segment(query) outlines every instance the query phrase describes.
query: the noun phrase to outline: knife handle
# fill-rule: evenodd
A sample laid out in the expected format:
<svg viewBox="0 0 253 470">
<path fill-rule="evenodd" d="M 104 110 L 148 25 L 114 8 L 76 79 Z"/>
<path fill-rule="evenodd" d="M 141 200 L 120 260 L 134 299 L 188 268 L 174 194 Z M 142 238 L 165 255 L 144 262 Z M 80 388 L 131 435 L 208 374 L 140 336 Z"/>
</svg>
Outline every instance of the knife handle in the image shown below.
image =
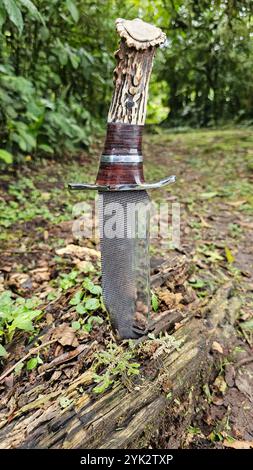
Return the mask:
<svg viewBox="0 0 253 470">
<path fill-rule="evenodd" d="M 160 29 L 139 19 L 127 20 L 119 18 L 116 22 L 116 29 L 121 39 L 119 48 L 115 54 L 117 62 L 114 72 L 114 90 L 108 116 L 107 134 L 103 153 L 101 159 L 96 184 L 113 186 L 119 184 L 139 184 L 144 182 L 141 144 L 142 140 L 142 131 L 144 126 L 147 106 L 148 88 L 156 48 L 165 42 L 166 36 Z"/>
<path fill-rule="evenodd" d="M 116 29 L 121 39 L 119 48 L 115 53 L 117 63 L 114 72 L 114 90 L 108 116 L 108 123 L 121 123 L 137 125 L 144 125 L 146 114 L 149 81 L 151 73 L 156 47 L 165 42 L 166 36 L 160 29 L 139 19 L 129 21 L 120 18 L 116 20 Z"/>
</svg>

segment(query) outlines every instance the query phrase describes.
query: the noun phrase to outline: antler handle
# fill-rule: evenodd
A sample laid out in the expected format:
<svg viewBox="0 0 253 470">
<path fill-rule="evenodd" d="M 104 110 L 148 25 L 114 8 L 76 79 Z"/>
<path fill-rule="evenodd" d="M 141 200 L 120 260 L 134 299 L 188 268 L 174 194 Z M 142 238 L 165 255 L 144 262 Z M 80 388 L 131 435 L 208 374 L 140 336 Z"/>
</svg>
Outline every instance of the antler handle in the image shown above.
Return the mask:
<svg viewBox="0 0 253 470">
<path fill-rule="evenodd" d="M 115 86 L 108 117 L 108 123 L 119 123 L 139 125 L 144 125 L 146 113 L 148 92 L 148 86 L 156 47 L 165 42 L 166 38 L 165 34 L 157 27 L 138 19 L 130 20 L 125 20 L 120 18 L 116 20 L 116 29 L 121 39 L 119 48 L 115 53 L 117 64 L 114 73 L 114 82 Z"/>
</svg>

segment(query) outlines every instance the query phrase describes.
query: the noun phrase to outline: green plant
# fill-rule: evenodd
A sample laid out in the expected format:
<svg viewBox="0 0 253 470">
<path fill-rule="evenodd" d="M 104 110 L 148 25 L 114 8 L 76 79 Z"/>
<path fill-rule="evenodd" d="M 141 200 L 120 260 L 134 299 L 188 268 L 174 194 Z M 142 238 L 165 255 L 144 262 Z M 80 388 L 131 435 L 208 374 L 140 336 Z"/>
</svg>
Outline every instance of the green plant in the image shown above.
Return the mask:
<svg viewBox="0 0 253 470">
<path fill-rule="evenodd" d="M 43 361 L 38 354 L 36 357 L 32 357 L 31 360 L 30 358 L 26 365 L 26 369 L 29 371 L 30 371 L 36 368 L 38 365 L 43 363 Z"/>
<path fill-rule="evenodd" d="M 162 331 L 157 338 L 153 333 L 148 334 L 148 342 L 144 343 L 143 347 L 141 344 L 140 348 L 148 349 L 149 347 L 150 340 L 151 340 L 157 344 L 157 348 L 153 355 L 154 358 L 158 358 L 160 356 L 165 352 L 170 353 L 174 350 L 176 349 L 177 351 L 181 348 L 180 347 L 184 340 L 183 338 L 178 340 L 177 340 L 171 335 L 169 335 L 166 331 L 163 335 Z"/>
<path fill-rule="evenodd" d="M 199 427 L 195 426 L 189 426 L 188 429 L 187 429 L 190 434 L 197 435 L 201 434 L 201 429 Z"/>
<path fill-rule="evenodd" d="M 40 300 L 36 298 L 26 299 L 19 297 L 14 300 L 10 291 L 4 291 L 0 296 L 0 335 L 4 340 L 6 344 L 11 341 L 14 335 L 16 330 L 22 330 L 33 334 L 34 328 L 34 322 L 39 319 L 42 313 L 42 310 L 37 308 L 40 303 Z"/>
<path fill-rule="evenodd" d="M 152 308 L 154 312 L 157 312 L 159 307 L 159 300 L 157 296 L 153 293 L 152 292 L 151 298 L 151 302 Z"/>
<path fill-rule="evenodd" d="M 122 346 L 116 344 L 111 341 L 108 345 L 106 350 L 96 353 L 95 356 L 96 361 L 95 366 L 96 370 L 100 369 L 105 370 L 100 374 L 94 373 L 94 381 L 99 384 L 92 390 L 96 393 L 102 393 L 111 385 L 121 378 L 123 378 L 138 375 L 140 366 L 137 362 L 133 362 L 134 354 L 132 346 L 130 341 L 129 349 L 125 350 Z"/>
<path fill-rule="evenodd" d="M 101 299 L 102 290 L 100 286 L 96 285 L 92 282 L 90 278 L 86 277 L 82 284 L 82 289 L 77 290 L 74 295 L 70 300 L 69 304 L 76 307 L 75 308 L 76 311 L 81 317 L 78 322 L 79 326 L 78 330 L 82 326 L 85 331 L 90 332 L 92 329 L 94 324 L 102 324 L 104 319 L 99 316 L 92 314 L 96 311 L 102 308 L 103 305 Z"/>
<path fill-rule="evenodd" d="M 3 149 L 0 149 L 0 161 L 1 159 L 4 163 L 9 164 L 11 164 L 13 161 L 13 155 L 7 151 Z"/>
<path fill-rule="evenodd" d="M 60 289 L 65 290 L 66 290 L 76 285 L 77 281 L 77 278 L 79 274 L 79 272 L 75 270 L 72 270 L 70 273 L 66 274 L 61 274 L 59 284 Z"/>
</svg>

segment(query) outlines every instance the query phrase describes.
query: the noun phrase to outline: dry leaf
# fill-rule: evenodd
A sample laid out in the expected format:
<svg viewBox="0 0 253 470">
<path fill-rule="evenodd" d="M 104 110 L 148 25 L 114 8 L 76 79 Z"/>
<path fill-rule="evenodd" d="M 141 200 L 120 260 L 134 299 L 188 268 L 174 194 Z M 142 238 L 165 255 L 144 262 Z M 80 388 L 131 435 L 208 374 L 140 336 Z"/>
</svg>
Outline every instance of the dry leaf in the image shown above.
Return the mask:
<svg viewBox="0 0 253 470">
<path fill-rule="evenodd" d="M 5 267 L 1 267 L 1 271 L 8 272 L 6 273 L 11 272 L 12 268 L 11 266 L 3 266 Z"/>
<path fill-rule="evenodd" d="M 97 250 L 72 244 L 70 244 L 63 248 L 61 248 L 56 250 L 56 254 L 60 256 L 67 254 L 70 255 L 75 256 L 79 258 L 88 258 L 86 257 L 100 258 L 100 254 Z"/>
<path fill-rule="evenodd" d="M 212 399 L 212 403 L 217 406 L 222 406 L 224 403 L 224 399 L 220 397 L 213 396 Z"/>
<path fill-rule="evenodd" d="M 51 325 L 53 323 L 54 319 L 53 315 L 51 313 L 47 313 L 46 316 L 46 321 L 47 325 Z"/>
<path fill-rule="evenodd" d="M 45 243 L 48 239 L 48 230 L 44 230 L 43 236 Z"/>
<path fill-rule="evenodd" d="M 88 272 L 94 271 L 95 269 L 93 265 L 90 261 L 84 260 L 80 261 L 80 259 L 76 258 L 73 261 L 75 264 L 78 270 L 81 272 L 87 273 Z"/>
<path fill-rule="evenodd" d="M 56 370 L 52 375 L 50 379 L 50 382 L 57 381 L 60 377 L 62 375 L 62 371 Z"/>
<path fill-rule="evenodd" d="M 253 441 L 244 441 L 234 440 L 232 441 L 224 439 L 223 444 L 226 448 L 227 447 L 235 449 L 248 449 L 253 448 Z"/>
<path fill-rule="evenodd" d="M 37 282 L 45 281 L 49 281 L 51 276 L 49 270 L 48 272 L 48 267 L 44 268 L 37 268 L 31 271 L 30 271 L 33 276 L 34 280 Z"/>
<path fill-rule="evenodd" d="M 217 390 L 223 394 L 224 394 L 227 388 L 227 385 L 223 377 L 221 375 L 217 377 L 214 382 L 214 386 L 215 386 Z"/>
<path fill-rule="evenodd" d="M 243 200 L 232 201 L 226 202 L 228 206 L 229 205 L 233 207 L 239 207 L 247 202 L 248 201 L 241 199 Z"/>
<path fill-rule="evenodd" d="M 200 218 L 200 219 L 202 227 L 206 228 L 210 228 L 213 226 L 209 224 L 208 224 L 204 218 L 200 215 L 197 216 Z"/>
<path fill-rule="evenodd" d="M 219 342 L 214 341 L 212 345 L 212 350 L 215 351 L 219 352 L 220 354 L 224 354 L 222 353 L 224 352 L 222 347 Z"/>
<path fill-rule="evenodd" d="M 55 328 L 52 335 L 52 339 L 57 339 L 58 342 L 63 346 L 71 346 L 75 347 L 79 345 L 79 343 L 76 337 L 75 330 L 66 323 L 63 323 Z"/>
<path fill-rule="evenodd" d="M 247 375 L 247 374 L 240 371 L 239 371 L 235 379 L 235 384 L 240 391 L 246 396 L 247 396 L 250 401 L 253 402 L 253 382 L 250 376 Z"/>
<path fill-rule="evenodd" d="M 29 275 L 24 273 L 13 273 L 10 277 L 8 283 L 10 285 L 15 285 L 16 287 L 31 288 L 32 286 L 32 282 Z"/>
<path fill-rule="evenodd" d="M 159 299 L 165 303 L 169 308 L 173 308 L 177 307 L 182 308 L 183 306 L 180 302 L 182 299 L 182 294 L 180 293 L 174 293 L 167 291 L 169 290 L 163 290 L 165 291 L 160 291 L 158 294 Z"/>
</svg>

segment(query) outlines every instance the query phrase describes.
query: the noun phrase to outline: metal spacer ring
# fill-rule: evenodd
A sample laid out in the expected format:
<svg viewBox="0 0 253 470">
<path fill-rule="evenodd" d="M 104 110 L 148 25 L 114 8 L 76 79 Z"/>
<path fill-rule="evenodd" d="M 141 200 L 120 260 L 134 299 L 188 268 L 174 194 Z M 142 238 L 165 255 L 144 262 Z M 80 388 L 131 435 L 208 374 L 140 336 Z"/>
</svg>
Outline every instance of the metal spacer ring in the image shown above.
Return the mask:
<svg viewBox="0 0 253 470">
<path fill-rule="evenodd" d="M 143 162 L 143 156 L 141 155 L 133 155 L 130 154 L 126 155 L 101 155 L 101 160 L 100 158 L 101 163 L 139 163 Z"/>
</svg>

